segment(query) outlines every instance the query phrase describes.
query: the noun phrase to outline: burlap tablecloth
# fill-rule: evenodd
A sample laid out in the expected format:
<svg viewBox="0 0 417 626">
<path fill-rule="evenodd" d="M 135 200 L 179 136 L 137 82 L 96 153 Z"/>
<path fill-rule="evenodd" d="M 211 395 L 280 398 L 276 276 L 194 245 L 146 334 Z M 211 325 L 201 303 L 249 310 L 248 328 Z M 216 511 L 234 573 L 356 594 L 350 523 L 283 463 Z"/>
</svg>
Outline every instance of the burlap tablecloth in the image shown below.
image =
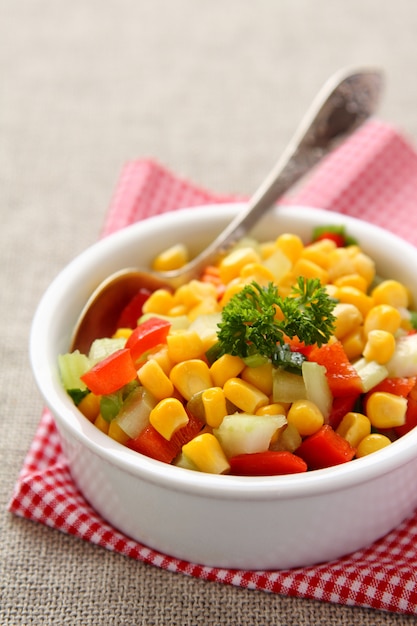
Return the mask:
<svg viewBox="0 0 417 626">
<path fill-rule="evenodd" d="M 250 193 L 276 158 L 309 102 L 328 75 L 345 64 L 374 62 L 386 66 L 389 82 L 382 116 L 405 129 L 414 142 L 417 138 L 417 84 L 406 76 L 416 62 L 417 8 L 412 0 L 400 0 L 386 8 L 377 0 L 353 0 L 346 6 L 325 0 L 243 3 L 238 0 L 205 3 L 192 0 L 141 2 L 55 1 L 0 1 L 0 258 L 1 262 L 0 337 L 1 474 L 0 623 L 5 625 L 54 624 L 107 625 L 164 624 L 235 624 L 399 625 L 415 623 L 415 616 L 278 595 L 203 580 L 161 569 L 10 514 L 6 509 L 21 466 L 36 432 L 43 405 L 31 376 L 26 350 L 31 319 L 39 297 L 62 266 L 99 236 L 109 201 L 124 161 L 152 156 L 179 174 L 221 195 Z"/>
</svg>

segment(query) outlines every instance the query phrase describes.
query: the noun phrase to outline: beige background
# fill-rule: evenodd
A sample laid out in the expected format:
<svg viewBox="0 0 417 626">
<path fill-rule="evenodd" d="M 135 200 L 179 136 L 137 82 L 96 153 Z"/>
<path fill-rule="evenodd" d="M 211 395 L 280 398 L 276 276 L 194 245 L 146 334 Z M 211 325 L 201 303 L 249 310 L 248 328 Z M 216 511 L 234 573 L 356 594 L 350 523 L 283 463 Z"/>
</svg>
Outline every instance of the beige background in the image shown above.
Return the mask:
<svg viewBox="0 0 417 626">
<path fill-rule="evenodd" d="M 387 72 L 387 89 L 380 117 L 398 126 L 413 141 L 417 141 L 417 5 L 414 1 L 340 0 L 147 0 L 11 0 L 0 0 L 0 280 L 0 355 L 1 459 L 0 624 L 5 625 L 125 625 L 264 624 L 293 625 L 402 625 L 415 623 L 412 617 L 275 596 L 192 579 L 138 563 L 38 525 L 12 517 L 5 509 L 25 454 L 35 432 L 42 405 L 31 375 L 27 353 L 29 326 L 37 303 L 48 283 L 71 258 L 97 239 L 120 169 L 126 160 L 150 155 L 185 177 L 217 192 L 251 192 L 275 160 L 324 79 L 343 65 L 381 64 Z"/>
</svg>

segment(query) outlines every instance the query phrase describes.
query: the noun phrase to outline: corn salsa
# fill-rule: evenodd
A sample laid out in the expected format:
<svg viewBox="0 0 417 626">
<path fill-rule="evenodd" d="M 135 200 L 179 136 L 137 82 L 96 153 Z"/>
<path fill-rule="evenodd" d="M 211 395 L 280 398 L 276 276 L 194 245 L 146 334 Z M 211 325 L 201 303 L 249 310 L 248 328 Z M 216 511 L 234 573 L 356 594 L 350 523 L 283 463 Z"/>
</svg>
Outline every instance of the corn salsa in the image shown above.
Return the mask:
<svg viewBox="0 0 417 626">
<path fill-rule="evenodd" d="M 62 383 L 84 416 L 110 437 L 133 450 L 157 460 L 194 471 L 251 476 L 290 474 L 331 467 L 377 452 L 411 430 L 417 423 L 417 337 L 413 307 L 407 286 L 392 278 L 382 279 L 377 275 L 374 260 L 340 228 L 321 227 L 307 244 L 293 233 L 285 233 L 266 243 L 244 238 L 196 279 L 174 290 L 160 289 L 129 305 L 129 317 L 123 310 L 112 337 L 94 340 L 88 355 L 76 351 L 58 356 Z M 176 269 L 188 261 L 187 248 L 178 245 L 163 251 L 153 260 L 158 270 Z"/>
</svg>

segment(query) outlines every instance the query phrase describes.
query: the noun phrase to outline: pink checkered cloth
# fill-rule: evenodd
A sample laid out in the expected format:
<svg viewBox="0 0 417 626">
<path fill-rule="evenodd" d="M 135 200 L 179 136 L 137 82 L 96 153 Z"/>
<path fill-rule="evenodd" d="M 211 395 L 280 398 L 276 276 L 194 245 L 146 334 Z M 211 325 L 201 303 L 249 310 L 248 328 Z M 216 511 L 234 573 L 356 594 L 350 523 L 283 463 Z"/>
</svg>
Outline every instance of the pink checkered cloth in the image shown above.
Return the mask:
<svg viewBox="0 0 417 626">
<path fill-rule="evenodd" d="M 9 510 L 15 514 L 39 522 L 141 561 L 169 570 L 212 581 L 270 592 L 343 604 L 367 607 L 402 613 L 417 614 L 417 513 L 376 543 L 337 561 L 316 566 L 283 571 L 248 571 L 213 568 L 182 561 L 160 553 L 130 539 L 104 521 L 86 502 L 73 483 L 51 414 L 45 410 L 9 503 Z M 404 138 L 391 127 L 374 119 L 367 124 L 319 166 L 296 192 L 284 199 L 285 203 L 311 205 L 362 218 L 386 228 L 417 245 L 417 154 Z M 127 163 L 122 172 L 103 231 L 103 236 L 149 216 L 200 204 L 226 201 L 232 198 L 215 195 L 179 178 L 151 160 L 139 160 Z"/>
</svg>

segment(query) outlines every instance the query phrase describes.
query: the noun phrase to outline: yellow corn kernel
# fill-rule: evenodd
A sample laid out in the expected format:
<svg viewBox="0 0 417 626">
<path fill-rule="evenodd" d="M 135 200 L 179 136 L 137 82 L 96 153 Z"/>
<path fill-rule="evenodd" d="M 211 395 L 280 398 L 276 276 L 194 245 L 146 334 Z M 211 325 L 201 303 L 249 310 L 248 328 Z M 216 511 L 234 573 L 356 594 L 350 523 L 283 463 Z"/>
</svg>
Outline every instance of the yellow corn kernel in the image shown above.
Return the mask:
<svg viewBox="0 0 417 626">
<path fill-rule="evenodd" d="M 272 403 L 261 407 L 257 410 L 255 414 L 260 416 L 267 415 L 286 415 L 289 407 L 287 404 L 281 403 Z"/>
<path fill-rule="evenodd" d="M 300 257 L 295 263 L 292 271 L 294 275 L 298 276 L 302 276 L 308 279 L 314 278 L 318 278 L 323 286 L 329 282 L 329 275 L 327 270 L 321 267 L 315 263 L 307 259 Z"/>
<path fill-rule="evenodd" d="M 277 248 L 281 250 L 289 259 L 293 264 L 298 260 L 304 247 L 304 245 L 300 237 L 294 234 L 282 233 L 276 240 L 276 244 Z"/>
<path fill-rule="evenodd" d="M 403 397 L 386 392 L 376 392 L 370 394 L 366 404 L 366 412 L 372 426 L 379 429 L 386 429 L 393 428 L 404 425 L 406 419 L 407 403 L 407 399 Z"/>
<path fill-rule="evenodd" d="M 261 407 L 256 411 L 255 415 L 259 416 L 274 415 L 274 416 L 281 415 L 286 415 L 288 409 L 284 404 L 278 403 L 272 403 Z M 277 441 L 281 435 L 282 431 L 287 427 L 286 423 L 274 433 L 271 438 L 270 447 L 274 445 Z"/>
<path fill-rule="evenodd" d="M 228 284 L 233 279 L 239 276 L 242 269 L 245 265 L 252 263 L 259 263 L 261 260 L 259 255 L 253 247 L 238 247 L 233 250 L 222 259 L 219 265 L 220 275 L 221 280 L 224 284 Z"/>
<path fill-rule="evenodd" d="M 131 438 L 127 434 L 119 425 L 115 418 L 113 419 L 108 426 L 108 435 L 113 439 L 124 445 Z"/>
<path fill-rule="evenodd" d="M 77 407 L 80 411 L 90 422 L 94 422 L 98 416 L 100 412 L 100 397 L 90 392 L 80 401 Z"/>
<path fill-rule="evenodd" d="M 356 288 L 348 286 L 341 286 L 343 287 L 338 287 L 335 293 L 335 298 L 344 303 L 349 303 L 355 305 L 359 310 L 364 318 L 372 308 L 374 305 L 373 299 L 368 295 Z"/>
<path fill-rule="evenodd" d="M 213 428 L 219 427 L 223 419 L 227 414 L 226 399 L 222 387 L 211 387 L 211 388 L 204 390 L 202 394 L 202 400 L 204 408 L 205 420 L 208 425 Z"/>
<path fill-rule="evenodd" d="M 218 303 L 217 298 L 207 297 L 197 304 L 188 310 L 188 317 L 191 322 L 195 320 L 199 317 L 203 315 L 209 315 L 220 312 L 221 308 Z"/>
<path fill-rule="evenodd" d="M 141 384 L 158 400 L 172 396 L 173 391 L 174 389 L 173 384 L 167 375 L 159 364 L 154 358 L 144 363 L 138 371 L 138 377 Z"/>
<path fill-rule="evenodd" d="M 356 273 L 349 249 L 345 247 L 338 247 L 329 254 L 328 263 L 329 278 L 332 283 L 337 279 L 345 275 Z"/>
<path fill-rule="evenodd" d="M 306 246 L 301 253 L 301 257 L 309 260 L 326 269 L 328 268 L 329 259 L 329 255 L 336 247 L 336 243 L 329 239 L 322 239 Z"/>
<path fill-rule="evenodd" d="M 351 361 L 361 356 L 366 342 L 364 335 L 363 329 L 364 328 L 360 327 L 353 331 L 344 337 L 341 341 L 345 352 L 349 360 Z"/>
<path fill-rule="evenodd" d="M 351 244 L 347 246 L 346 245 L 345 250 L 349 257 L 354 258 L 357 254 L 361 252 L 361 249 L 358 244 Z"/>
<path fill-rule="evenodd" d="M 183 404 L 177 398 L 164 398 L 158 402 L 149 415 L 149 423 L 155 428 L 159 434 L 167 440 L 171 439 L 175 432 L 188 424 L 189 418 Z"/>
<path fill-rule="evenodd" d="M 332 298 L 336 299 L 337 287 L 333 284 L 329 283 L 325 285 L 324 288 L 327 294 L 330 298 Z"/>
<path fill-rule="evenodd" d="M 227 286 L 223 295 L 220 301 L 220 308 L 222 308 L 229 302 L 231 298 L 242 290 L 245 285 L 246 284 L 239 279 L 231 280 Z"/>
<path fill-rule="evenodd" d="M 197 436 L 182 447 L 182 452 L 199 470 L 207 473 L 222 474 L 230 470 L 230 465 L 216 437 L 210 433 L 204 433 Z"/>
<path fill-rule="evenodd" d="M 408 333 L 414 330 L 412 322 L 408 312 L 406 314 L 407 317 L 403 317 L 401 323 L 400 329 L 405 332 Z"/>
<path fill-rule="evenodd" d="M 285 450 L 293 452 L 300 446 L 302 442 L 302 438 L 300 434 L 294 424 L 289 424 L 289 423 L 279 430 L 277 439 L 271 441 L 270 449 L 279 451 L 280 450 Z"/>
<path fill-rule="evenodd" d="M 353 255 L 352 261 L 356 273 L 362 276 L 366 281 L 368 287 L 372 282 L 375 276 L 375 262 L 367 255 L 361 251 L 360 251 Z"/>
<path fill-rule="evenodd" d="M 296 277 L 289 273 L 280 280 L 276 283 L 279 289 L 279 293 L 282 298 L 285 298 L 289 296 L 293 295 L 293 286 L 297 283 Z"/>
<path fill-rule="evenodd" d="M 168 355 L 171 360 L 176 363 L 190 359 L 195 359 L 201 357 L 204 353 L 204 348 L 202 340 L 196 331 L 187 329 L 173 330 L 168 334 L 166 339 L 168 350 Z"/>
<path fill-rule="evenodd" d="M 403 284 L 395 280 L 385 280 L 374 288 L 371 295 L 374 298 L 375 304 L 387 304 L 397 308 L 408 308 L 410 304 L 410 299 L 408 290 Z"/>
<path fill-rule="evenodd" d="M 272 363 L 268 362 L 256 367 L 246 367 L 241 373 L 241 378 L 245 381 L 251 384 L 268 396 L 272 396 L 273 384 L 273 368 Z"/>
<path fill-rule="evenodd" d="M 171 317 L 179 317 L 184 316 L 188 314 L 188 308 L 183 304 L 177 304 L 173 306 L 168 310 L 167 315 Z"/>
<path fill-rule="evenodd" d="M 294 425 L 299 433 L 302 437 L 311 435 L 318 431 L 324 423 L 324 418 L 322 413 L 314 403 L 304 399 L 295 401 L 291 406 L 287 414 L 287 418 L 288 424 Z"/>
<path fill-rule="evenodd" d="M 114 334 L 113 333 L 112 338 L 123 338 L 127 340 L 133 332 L 131 328 L 118 328 Z"/>
<path fill-rule="evenodd" d="M 368 417 L 361 413 L 353 412 L 348 412 L 343 418 L 336 430 L 336 432 L 349 442 L 352 447 L 357 448 L 361 440 L 362 440 L 371 433 L 371 423 Z"/>
<path fill-rule="evenodd" d="M 243 412 L 251 414 L 255 414 L 258 409 L 262 406 L 269 404 L 269 397 L 254 386 L 239 378 L 231 378 L 223 386 L 225 397 Z"/>
<path fill-rule="evenodd" d="M 348 274 L 338 277 L 340 278 L 335 279 L 333 284 L 338 287 L 345 287 L 343 286 L 353 287 L 365 293 L 368 288 L 368 284 L 365 278 L 359 274 L 354 273 L 352 274 Z"/>
<path fill-rule="evenodd" d="M 266 285 L 270 282 L 274 282 L 275 278 L 273 273 L 264 265 L 259 262 L 257 263 L 249 263 L 243 266 L 240 272 L 240 277 L 243 281 L 248 282 L 256 281 L 259 285 Z"/>
<path fill-rule="evenodd" d="M 108 434 L 109 428 L 109 424 L 102 416 L 100 412 L 94 421 L 94 425 L 105 434 Z"/>
<path fill-rule="evenodd" d="M 373 360 L 382 365 L 387 363 L 392 357 L 395 351 L 396 343 L 393 334 L 384 330 L 376 330 L 378 329 L 369 331 L 363 352 L 363 356 L 369 361 Z"/>
<path fill-rule="evenodd" d="M 215 299 L 217 298 L 217 291 L 215 286 L 211 283 L 200 281 L 195 279 L 177 288 L 174 297 L 176 303 L 185 305 L 189 309 L 197 305 L 208 298 Z"/>
<path fill-rule="evenodd" d="M 340 302 L 335 305 L 333 312 L 335 319 L 333 334 L 339 339 L 341 339 L 359 327 L 363 320 L 362 314 L 354 304 L 346 303 L 340 303 Z"/>
<path fill-rule="evenodd" d="M 285 316 L 281 308 L 277 305 L 275 305 L 275 312 L 274 319 L 281 322 L 285 320 Z M 282 297 L 282 292 L 280 287 L 280 291 L 279 291 Z"/>
<path fill-rule="evenodd" d="M 157 255 L 153 262 L 153 269 L 156 271 L 168 271 L 178 269 L 187 263 L 189 259 L 188 251 L 185 245 L 181 244 L 176 244 Z"/>
<path fill-rule="evenodd" d="M 169 291 L 165 289 L 158 289 L 151 293 L 149 297 L 145 302 L 142 307 L 143 313 L 154 313 L 162 315 L 168 315 L 170 311 L 175 304 L 174 295 Z"/>
<path fill-rule="evenodd" d="M 276 247 L 275 242 L 271 241 L 267 241 L 269 242 L 260 242 L 259 245 L 259 249 L 261 256 L 262 259 L 264 260 L 268 258 L 273 254 L 276 249 Z"/>
<path fill-rule="evenodd" d="M 372 307 L 366 316 L 364 322 L 364 330 L 366 337 L 371 330 L 384 330 L 394 334 L 399 328 L 401 324 L 401 314 L 397 309 L 387 304 L 380 304 Z"/>
<path fill-rule="evenodd" d="M 359 458 L 363 457 L 382 449 L 387 446 L 391 444 L 391 440 L 387 436 L 377 433 L 372 433 L 363 438 L 356 450 L 356 457 Z"/>
<path fill-rule="evenodd" d="M 168 349 L 167 345 L 163 345 L 156 351 L 148 354 L 148 360 L 155 360 L 159 365 L 165 374 L 168 375 L 174 365 L 173 361 L 169 358 Z"/>
<path fill-rule="evenodd" d="M 170 379 L 175 387 L 186 400 L 190 400 L 193 395 L 197 393 L 213 386 L 208 365 L 203 361 L 199 359 L 191 359 L 179 363 L 174 366 L 170 373 Z"/>
<path fill-rule="evenodd" d="M 223 387 L 227 380 L 238 376 L 242 372 L 245 367 L 244 361 L 239 357 L 228 354 L 224 354 L 211 364 L 210 372 L 214 385 L 219 387 Z"/>
<path fill-rule="evenodd" d="M 292 267 L 292 263 L 288 257 L 277 247 L 274 252 L 266 259 L 263 262 L 263 266 L 271 273 L 272 277 L 272 281 L 276 283 L 280 282 L 286 274 L 290 271 Z"/>
</svg>

